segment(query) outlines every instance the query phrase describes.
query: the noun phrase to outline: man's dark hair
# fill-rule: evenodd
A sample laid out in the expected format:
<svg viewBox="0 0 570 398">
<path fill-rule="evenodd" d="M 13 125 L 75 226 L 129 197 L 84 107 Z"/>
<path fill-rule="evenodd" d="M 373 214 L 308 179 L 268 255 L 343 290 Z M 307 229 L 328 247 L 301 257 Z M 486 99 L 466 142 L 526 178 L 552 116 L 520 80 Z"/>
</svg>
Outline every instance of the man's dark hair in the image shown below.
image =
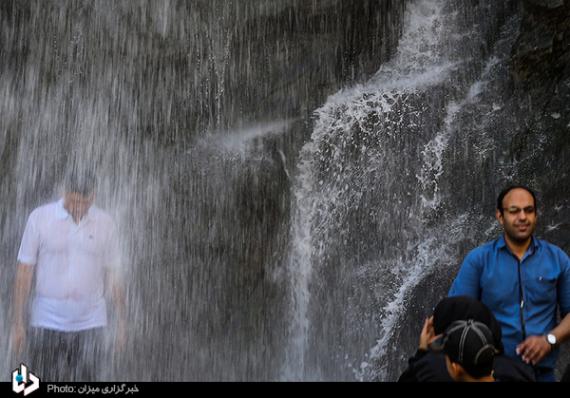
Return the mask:
<svg viewBox="0 0 570 398">
<path fill-rule="evenodd" d="M 97 183 L 95 173 L 89 169 L 84 170 L 72 170 L 68 172 L 65 178 L 64 184 L 64 188 L 66 192 L 71 192 L 78 193 L 86 197 L 94 193 Z"/>
<path fill-rule="evenodd" d="M 515 189 L 522 189 L 530 193 L 533 198 L 534 202 L 535 212 L 537 209 L 537 201 L 535 192 L 528 187 L 523 185 L 511 185 L 501 191 L 497 199 L 497 208 L 500 212 L 502 215 L 504 211 L 503 208 L 503 201 L 505 196 L 511 191 Z"/>
</svg>

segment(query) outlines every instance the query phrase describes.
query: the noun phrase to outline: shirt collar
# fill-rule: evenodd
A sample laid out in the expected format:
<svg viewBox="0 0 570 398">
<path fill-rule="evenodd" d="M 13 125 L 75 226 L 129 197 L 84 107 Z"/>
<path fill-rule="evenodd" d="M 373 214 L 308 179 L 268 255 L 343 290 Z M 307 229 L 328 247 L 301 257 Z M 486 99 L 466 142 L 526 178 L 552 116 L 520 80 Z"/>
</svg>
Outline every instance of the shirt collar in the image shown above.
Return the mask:
<svg viewBox="0 0 570 398">
<path fill-rule="evenodd" d="M 507 248 L 506 242 L 504 236 L 504 234 L 501 234 L 497 241 L 497 249 Z M 531 238 L 531 243 L 529 247 L 530 248 L 532 249 L 532 252 L 536 251 L 540 246 L 538 239 L 536 239 L 534 235 Z"/>
<path fill-rule="evenodd" d="M 56 217 L 61 220 L 67 219 L 67 218 L 71 216 L 64 206 L 64 201 L 65 200 L 61 199 L 57 202 L 56 209 Z"/>
<path fill-rule="evenodd" d="M 65 209 L 64 204 L 64 199 L 62 198 L 57 202 L 56 209 L 56 218 L 60 220 L 64 220 L 71 216 L 71 214 Z M 90 218 L 92 205 L 88 210 L 84 217 L 82 218 L 81 222 L 88 221 Z"/>
</svg>

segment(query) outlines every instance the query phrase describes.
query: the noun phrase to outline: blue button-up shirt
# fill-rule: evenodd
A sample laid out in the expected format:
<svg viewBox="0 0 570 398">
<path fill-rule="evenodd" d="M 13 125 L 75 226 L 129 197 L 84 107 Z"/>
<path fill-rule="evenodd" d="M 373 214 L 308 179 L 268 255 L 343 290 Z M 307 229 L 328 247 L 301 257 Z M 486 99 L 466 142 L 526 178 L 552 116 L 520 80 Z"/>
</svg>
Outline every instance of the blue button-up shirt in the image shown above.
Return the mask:
<svg viewBox="0 0 570 398">
<path fill-rule="evenodd" d="M 479 300 L 489 307 L 501 325 L 505 354 L 514 358 L 520 357 L 515 352 L 516 346 L 524 340 L 523 331 L 526 331 L 526 337 L 547 334 L 557 325 L 557 304 L 563 317 L 570 312 L 570 261 L 568 255 L 558 247 L 533 237 L 532 242 L 521 261 L 509 250 L 503 236 L 497 239 L 487 243 L 473 250 L 467 255 L 449 292 L 449 296 L 466 295 Z M 540 366 L 554 368 L 558 354 L 556 349 L 541 361 Z"/>
</svg>

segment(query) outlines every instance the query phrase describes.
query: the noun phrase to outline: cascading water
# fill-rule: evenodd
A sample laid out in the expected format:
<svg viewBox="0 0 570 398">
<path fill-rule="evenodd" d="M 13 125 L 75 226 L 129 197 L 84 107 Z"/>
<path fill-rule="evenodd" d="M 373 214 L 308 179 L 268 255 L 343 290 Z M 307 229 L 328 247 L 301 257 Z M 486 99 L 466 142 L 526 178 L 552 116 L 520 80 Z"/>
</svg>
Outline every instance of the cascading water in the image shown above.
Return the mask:
<svg viewBox="0 0 570 398">
<path fill-rule="evenodd" d="M 6 379 L 17 363 L 9 354 L 12 283 L 14 279 L 16 255 L 26 219 L 33 208 L 60 196 L 60 181 L 69 168 L 96 164 L 100 180 L 96 203 L 113 215 L 119 227 L 126 281 L 129 334 L 123 353 L 113 350 L 113 318 L 106 337 L 107 364 L 98 380 L 279 380 L 287 337 L 286 279 L 280 278 L 288 245 L 290 171 L 305 136 L 307 114 L 338 87 L 376 69 L 398 40 L 397 29 L 402 6 L 393 0 L 352 2 L 337 0 L 235 1 L 231 0 L 155 1 L 47 1 L 3 1 L 0 5 L 0 202 L 0 252 L 3 257 L 0 354 L 3 358 L 0 371 Z M 73 381 L 74 374 L 60 376 Z"/>
<path fill-rule="evenodd" d="M 444 270 L 456 261 L 455 246 L 469 229 L 467 213 L 455 218 L 447 218 L 440 213 L 444 194 L 438 185 L 443 172 L 443 156 L 452 135 L 456 133 L 455 119 L 463 107 L 474 100 L 473 87 L 483 72 L 490 46 L 509 8 L 508 3 L 432 1 L 415 1 L 408 7 L 401 40 L 393 60 L 383 65 L 375 76 L 366 83 L 340 92 L 329 98 L 326 104 L 315 112 L 316 120 L 311 140 L 302 150 L 295 192 L 296 214 L 292 234 L 293 251 L 290 263 L 291 284 L 296 287 L 292 299 L 296 316 L 291 332 L 292 336 L 291 351 L 304 367 L 295 375 L 301 379 L 386 379 L 390 362 L 383 362 L 412 288 L 435 267 Z"/>
<path fill-rule="evenodd" d="M 521 126 L 528 126 L 533 104 L 507 103 L 512 90 L 508 62 L 518 31 L 520 10 L 515 1 L 467 0 L 273 0 L 113 1 L 7 0 L 0 3 L 0 252 L 3 258 L 0 301 L 0 377 L 7 379 L 17 364 L 8 352 L 16 253 L 27 216 L 34 207 L 59 197 L 61 180 L 67 169 L 96 163 L 100 179 L 96 203 L 113 215 L 120 229 L 130 334 L 123 352 L 114 351 L 113 316 L 106 337 L 107 362 L 97 380 L 185 381 L 206 380 L 395 380 L 417 338 L 414 326 L 441 292 L 465 249 L 497 233 L 492 218 L 483 215 L 493 193 L 491 188 L 515 175 L 517 165 L 539 157 L 548 140 L 536 133 L 537 152 L 513 162 L 502 148 Z M 564 211 L 565 202 L 552 207 Z M 429 291 L 417 291 L 426 283 Z"/>
</svg>

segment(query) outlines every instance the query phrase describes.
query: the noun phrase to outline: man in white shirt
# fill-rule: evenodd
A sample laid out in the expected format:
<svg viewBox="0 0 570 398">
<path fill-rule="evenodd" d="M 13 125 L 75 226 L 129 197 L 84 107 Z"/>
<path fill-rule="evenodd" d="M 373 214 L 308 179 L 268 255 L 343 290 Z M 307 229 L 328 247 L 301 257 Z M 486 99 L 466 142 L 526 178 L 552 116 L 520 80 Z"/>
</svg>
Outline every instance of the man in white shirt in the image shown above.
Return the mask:
<svg viewBox="0 0 570 398">
<path fill-rule="evenodd" d="M 42 379 L 49 381 L 82 379 L 90 382 L 97 374 L 101 359 L 104 328 L 107 324 L 106 292 L 111 294 L 117 316 L 116 342 L 119 349 L 124 345 L 126 334 L 124 319 L 124 295 L 119 276 L 119 248 L 116 227 L 110 215 L 93 205 L 95 185 L 95 177 L 89 172 L 81 173 L 73 172 L 66 177 L 65 192 L 61 200 L 38 207 L 29 215 L 18 255 L 18 266 L 14 294 L 14 318 L 11 334 L 12 353 L 21 357 L 25 346 L 29 353 L 30 365 Z M 30 308 L 29 321 L 27 316 L 28 298 L 33 291 L 33 297 Z M 31 285 L 35 275 L 34 291 Z"/>
</svg>

